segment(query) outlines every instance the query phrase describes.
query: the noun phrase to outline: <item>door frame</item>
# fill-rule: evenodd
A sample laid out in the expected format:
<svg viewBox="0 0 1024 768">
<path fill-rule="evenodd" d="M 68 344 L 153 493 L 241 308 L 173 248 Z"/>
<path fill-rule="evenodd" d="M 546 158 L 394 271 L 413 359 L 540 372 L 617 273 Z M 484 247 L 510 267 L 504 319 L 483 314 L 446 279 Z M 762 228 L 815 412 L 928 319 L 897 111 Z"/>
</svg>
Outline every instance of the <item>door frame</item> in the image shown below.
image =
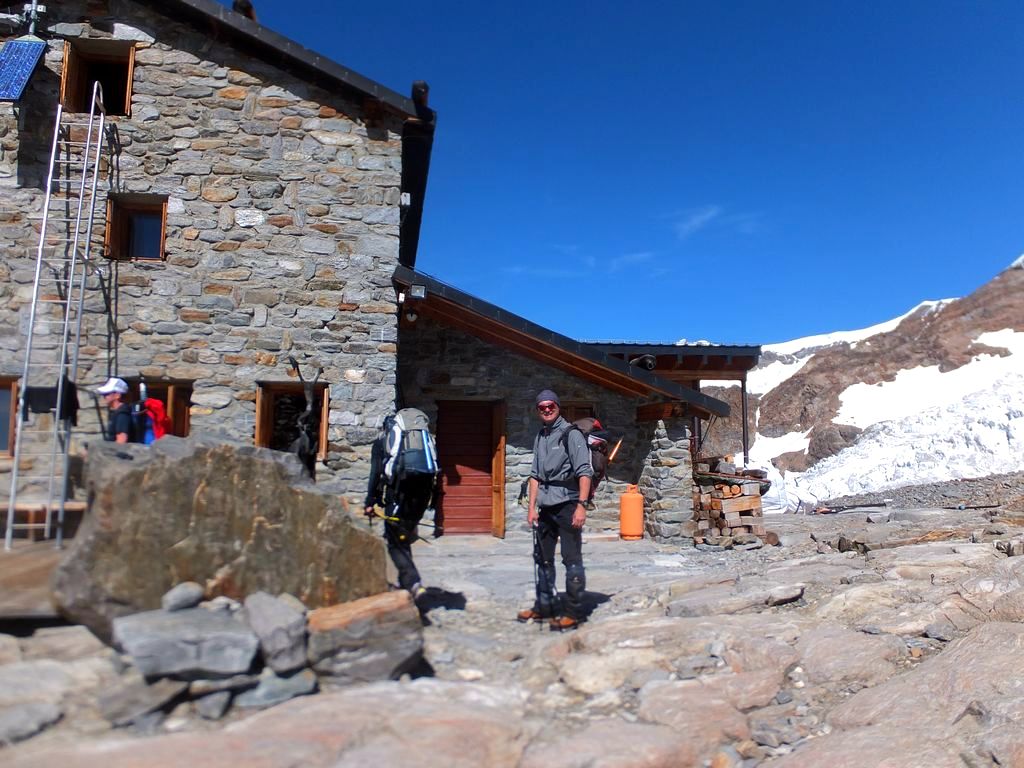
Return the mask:
<svg viewBox="0 0 1024 768">
<path fill-rule="evenodd" d="M 491 410 L 491 519 L 491 532 L 494 537 L 504 538 L 506 533 L 505 487 L 507 430 L 506 425 L 507 405 L 504 399 L 493 400 L 444 398 L 435 401 L 436 411 L 440 416 L 442 403 L 482 405 L 489 405 Z"/>
</svg>

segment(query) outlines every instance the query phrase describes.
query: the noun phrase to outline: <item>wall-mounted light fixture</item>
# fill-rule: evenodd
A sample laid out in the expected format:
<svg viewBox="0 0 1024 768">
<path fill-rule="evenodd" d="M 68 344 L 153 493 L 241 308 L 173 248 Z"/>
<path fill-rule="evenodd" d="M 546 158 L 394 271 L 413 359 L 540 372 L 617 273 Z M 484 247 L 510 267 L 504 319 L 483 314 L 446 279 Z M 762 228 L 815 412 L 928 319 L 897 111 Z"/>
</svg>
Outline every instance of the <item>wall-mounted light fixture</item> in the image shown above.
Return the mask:
<svg viewBox="0 0 1024 768">
<path fill-rule="evenodd" d="M 405 318 L 408 322 L 412 323 L 416 322 L 419 316 L 417 312 L 413 309 L 409 309 L 405 314 Z"/>
<path fill-rule="evenodd" d="M 410 285 L 408 294 L 409 298 L 418 299 L 424 299 L 426 295 L 426 289 L 425 285 L 415 284 Z"/>
</svg>

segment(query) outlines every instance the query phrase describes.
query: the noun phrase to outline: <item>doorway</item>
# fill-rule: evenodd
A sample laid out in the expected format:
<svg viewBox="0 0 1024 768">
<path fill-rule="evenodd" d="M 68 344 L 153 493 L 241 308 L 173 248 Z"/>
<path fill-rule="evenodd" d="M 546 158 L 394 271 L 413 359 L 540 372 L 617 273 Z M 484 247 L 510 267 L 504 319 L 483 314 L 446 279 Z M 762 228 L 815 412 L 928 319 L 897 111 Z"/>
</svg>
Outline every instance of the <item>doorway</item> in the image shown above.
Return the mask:
<svg viewBox="0 0 1024 768">
<path fill-rule="evenodd" d="M 441 486 L 437 510 L 438 520 L 446 534 L 490 534 L 503 538 L 505 534 L 505 402 L 457 401 L 439 401 L 437 423 L 438 458 L 441 469 Z"/>
</svg>

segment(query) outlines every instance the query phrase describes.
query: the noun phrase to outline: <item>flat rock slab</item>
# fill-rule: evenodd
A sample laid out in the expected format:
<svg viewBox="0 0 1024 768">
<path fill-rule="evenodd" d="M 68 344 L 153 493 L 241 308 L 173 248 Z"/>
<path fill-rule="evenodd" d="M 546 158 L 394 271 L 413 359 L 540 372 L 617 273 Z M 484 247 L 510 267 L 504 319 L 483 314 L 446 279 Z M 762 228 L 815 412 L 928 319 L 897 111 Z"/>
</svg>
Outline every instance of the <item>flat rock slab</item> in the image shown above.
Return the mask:
<svg viewBox="0 0 1024 768">
<path fill-rule="evenodd" d="M 46 702 L 28 702 L 17 705 L 8 706 L 0 708 L 0 747 L 17 742 L 30 737 L 62 718 L 62 710 L 57 704 Z"/>
<path fill-rule="evenodd" d="M 0 666 L 0 706 L 16 705 L 31 702 L 59 703 L 64 696 L 75 687 L 76 681 L 74 676 L 65 665 L 56 661 L 42 660 L 24 661 Z"/>
<path fill-rule="evenodd" d="M 965 764 L 960 756 L 961 748 L 943 739 L 941 735 L 927 730 L 910 727 L 908 723 L 903 722 L 896 724 L 886 724 L 850 732 L 834 733 L 811 740 L 797 747 L 796 751 L 771 762 L 772 768 L 864 768 L 871 766 L 901 768 L 905 766 L 926 766 L 930 768 L 964 768 Z"/>
<path fill-rule="evenodd" d="M 22 641 L 23 655 L 26 660 L 50 658 L 68 661 L 107 654 L 110 648 L 82 625 L 68 626 L 46 627 L 38 629 L 29 637 Z"/>
<path fill-rule="evenodd" d="M 198 678 L 210 676 L 229 676 L 246 672 L 250 669 L 259 645 L 258 638 L 246 625 L 223 612 L 213 611 L 201 607 L 170 612 L 160 610 L 141 613 L 115 619 L 113 623 L 113 638 L 116 645 L 131 656 L 138 670 L 147 677 L 174 675 Z"/>
<path fill-rule="evenodd" d="M 692 685 L 688 685 L 683 681 L 656 681 L 644 686 L 639 693 L 640 703 L 637 714 L 645 721 L 666 725 L 688 736 L 677 758 L 679 765 L 699 765 L 721 745 L 751 737 L 747 718 L 727 701 L 709 694 Z M 695 723 L 700 723 L 700 727 L 693 727 Z"/>
<path fill-rule="evenodd" d="M 328 676 L 338 683 L 380 680 L 396 677 L 416 664 L 422 656 L 423 644 L 422 620 L 409 594 L 403 589 L 312 611 L 308 617 L 308 660 L 318 674 Z"/>
<path fill-rule="evenodd" d="M 1015 671 L 1024 668 L 1024 624 L 994 622 L 979 625 L 939 655 L 926 660 L 912 673 L 898 676 L 873 688 L 862 690 L 830 712 L 827 720 L 834 726 L 846 730 L 885 723 L 908 702 L 914 701 L 914 722 L 923 728 L 930 727 L 938 734 L 944 732 L 972 706 L 989 713 L 1011 713 L 1018 718 L 1024 711 L 1024 680 Z"/>
<path fill-rule="evenodd" d="M 523 725 L 525 695 L 519 689 L 421 679 L 406 685 L 378 683 L 293 700 L 213 732 L 164 735 L 146 739 L 104 739 L 83 744 L 53 746 L 26 744 L 4 751 L 5 768 L 56 766 L 63 768 L 139 768 L 177 768 L 181 766 L 269 768 L 365 768 L 372 765 L 393 768 L 517 768 L 533 733 Z"/>
<path fill-rule="evenodd" d="M 618 719 L 607 719 L 589 725 L 579 732 L 569 732 L 562 740 L 533 740 L 527 749 L 519 768 L 668 768 L 677 768 L 683 764 L 681 757 L 693 752 L 688 744 L 690 737 L 684 732 L 665 726 L 640 723 L 627 723 Z"/>
<path fill-rule="evenodd" d="M 803 634 L 797 643 L 796 649 L 800 655 L 800 663 L 810 681 L 816 683 L 838 683 L 856 682 L 866 685 L 874 685 L 891 677 L 896 671 L 895 662 L 906 654 L 906 646 L 901 639 L 891 635 L 870 635 L 837 626 L 820 626 Z"/>
</svg>

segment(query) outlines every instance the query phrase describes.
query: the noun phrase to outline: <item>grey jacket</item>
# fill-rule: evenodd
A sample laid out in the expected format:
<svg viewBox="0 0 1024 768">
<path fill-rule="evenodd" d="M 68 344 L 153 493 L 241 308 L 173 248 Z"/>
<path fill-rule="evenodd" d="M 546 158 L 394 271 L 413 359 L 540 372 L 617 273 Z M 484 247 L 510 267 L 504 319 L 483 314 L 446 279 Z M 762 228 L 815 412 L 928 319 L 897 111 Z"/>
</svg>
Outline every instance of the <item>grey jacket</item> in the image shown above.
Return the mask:
<svg viewBox="0 0 1024 768">
<path fill-rule="evenodd" d="M 563 446 L 562 434 L 572 426 L 560 416 L 550 427 L 542 427 L 535 439 L 531 477 L 538 480 L 537 507 L 547 507 L 579 499 L 579 477 L 593 477 L 593 472 L 590 461 L 590 452 L 583 434 L 577 428 L 570 431 L 568 438 L 568 454 Z"/>
</svg>

